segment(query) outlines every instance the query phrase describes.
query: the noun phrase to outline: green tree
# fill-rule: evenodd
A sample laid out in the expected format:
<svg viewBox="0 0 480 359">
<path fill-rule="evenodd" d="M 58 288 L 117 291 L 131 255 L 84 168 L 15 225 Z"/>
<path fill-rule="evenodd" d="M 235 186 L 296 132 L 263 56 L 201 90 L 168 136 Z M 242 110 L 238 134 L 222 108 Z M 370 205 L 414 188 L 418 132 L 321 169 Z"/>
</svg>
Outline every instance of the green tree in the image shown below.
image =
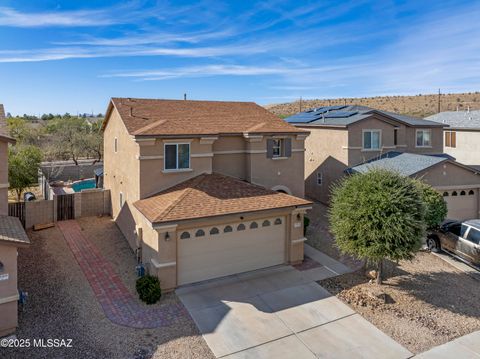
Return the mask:
<svg viewBox="0 0 480 359">
<path fill-rule="evenodd" d="M 22 193 L 27 188 L 38 181 L 38 170 L 42 159 L 42 155 L 40 149 L 34 146 L 20 146 L 18 147 L 13 147 L 9 149 L 8 158 L 8 173 L 10 188 L 16 192 L 17 200 L 20 201 Z"/>
<path fill-rule="evenodd" d="M 377 283 L 381 285 L 383 277 L 383 260 L 388 259 L 396 261 L 413 257 L 414 252 L 418 250 L 425 235 L 424 208 L 422 194 L 414 180 L 391 171 L 372 169 L 366 173 L 349 176 L 333 187 L 329 217 L 331 231 L 341 252 L 377 264 Z"/>
<path fill-rule="evenodd" d="M 425 222 L 427 226 L 427 229 L 433 229 L 437 228 L 440 224 L 446 217 L 448 212 L 447 205 L 442 195 L 429 185 L 419 180 L 415 180 L 417 185 L 422 194 L 422 198 L 425 206 Z"/>
</svg>

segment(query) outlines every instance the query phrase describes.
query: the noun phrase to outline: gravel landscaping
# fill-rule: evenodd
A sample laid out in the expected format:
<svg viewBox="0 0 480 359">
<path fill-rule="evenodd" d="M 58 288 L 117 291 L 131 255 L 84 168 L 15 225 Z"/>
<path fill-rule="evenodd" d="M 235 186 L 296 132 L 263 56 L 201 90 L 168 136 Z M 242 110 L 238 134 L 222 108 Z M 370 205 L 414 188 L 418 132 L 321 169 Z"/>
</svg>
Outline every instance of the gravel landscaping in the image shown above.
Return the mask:
<svg viewBox="0 0 480 359">
<path fill-rule="evenodd" d="M 33 244 L 28 248 L 19 250 L 19 288 L 28 292 L 27 304 L 20 309 L 17 339 L 55 338 L 64 339 L 71 338 L 73 348 L 30 348 L 1 350 L 9 358 L 186 358 L 214 358 L 190 317 L 180 317 L 176 323 L 168 327 L 152 329 L 134 329 L 113 324 L 105 316 L 81 270 L 57 227 L 37 232 L 28 232 Z M 109 218 L 87 218 L 78 220 L 85 234 L 97 247 L 104 257 L 108 258 L 130 291 L 135 294 L 135 261 L 134 256 L 127 243 L 114 224 Z M 153 306 L 161 306 L 178 299 L 174 292 L 163 296 L 160 302 Z"/>
<path fill-rule="evenodd" d="M 477 301 L 480 296 L 480 282 L 454 267 L 438 257 L 428 252 L 418 252 L 412 261 L 388 262 L 384 265 L 386 281 L 380 287 L 368 278 L 363 268 L 363 262 L 341 254 L 328 230 L 327 206 L 316 202 L 308 215 L 312 220 L 307 232 L 308 244 L 338 260 L 357 271 L 317 282 L 323 287 L 343 301 L 385 333 L 414 353 L 418 353 L 480 329 L 480 306 Z"/>
</svg>

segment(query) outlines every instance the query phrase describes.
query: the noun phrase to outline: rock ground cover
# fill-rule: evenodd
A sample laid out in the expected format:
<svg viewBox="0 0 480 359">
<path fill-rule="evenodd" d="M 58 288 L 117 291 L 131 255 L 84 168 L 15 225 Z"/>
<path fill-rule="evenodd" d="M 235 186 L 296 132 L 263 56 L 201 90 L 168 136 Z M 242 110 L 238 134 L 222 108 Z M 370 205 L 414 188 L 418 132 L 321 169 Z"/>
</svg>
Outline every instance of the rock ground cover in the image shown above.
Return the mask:
<svg viewBox="0 0 480 359">
<path fill-rule="evenodd" d="M 17 339 L 50 338 L 73 338 L 73 348 L 39 348 L 3 349 L 1 355 L 10 358 L 197 358 L 214 358 L 190 317 L 182 317 L 170 326 L 153 329 L 136 329 L 114 324 L 106 318 L 90 286 L 58 228 L 53 228 L 29 234 L 33 245 L 19 251 L 19 288 L 28 292 L 28 301 L 20 311 Z M 135 259 L 126 241 L 111 220 L 107 218 L 84 218 L 79 221 L 85 235 L 94 242 L 101 252 L 110 262 L 129 290 L 135 295 Z M 166 303 L 179 301 L 174 292 L 163 296 L 159 304 L 154 304 L 160 306 Z M 145 305 L 140 300 L 138 305 Z"/>
<path fill-rule="evenodd" d="M 320 285 L 339 298 L 385 333 L 414 353 L 418 353 L 480 329 L 480 306 L 477 301 L 480 296 L 480 285 L 479 281 L 465 274 L 431 253 L 419 251 L 413 260 L 396 263 L 388 261 L 385 266 L 386 280 L 382 286 L 371 283 L 363 268 L 363 263 L 340 253 L 328 229 L 327 207 L 316 202 L 308 215 L 312 221 L 307 233 L 308 244 L 336 259 L 356 270 L 355 272 L 319 281 Z"/>
</svg>

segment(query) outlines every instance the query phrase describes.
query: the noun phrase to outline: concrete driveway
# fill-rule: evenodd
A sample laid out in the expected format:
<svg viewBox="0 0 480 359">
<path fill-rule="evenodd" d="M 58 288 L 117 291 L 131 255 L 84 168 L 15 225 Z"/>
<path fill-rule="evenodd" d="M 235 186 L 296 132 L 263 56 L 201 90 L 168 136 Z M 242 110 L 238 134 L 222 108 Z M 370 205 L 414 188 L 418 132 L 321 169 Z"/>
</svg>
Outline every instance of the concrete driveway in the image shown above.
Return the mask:
<svg viewBox="0 0 480 359">
<path fill-rule="evenodd" d="M 178 289 L 177 294 L 191 315 L 213 353 L 218 358 L 292 358 L 296 359 L 321 357 L 326 358 L 407 358 L 413 356 L 410 352 L 371 324 L 316 283 L 312 270 L 302 272 L 290 266 L 280 266 L 272 268 L 236 275 Z M 320 276 L 321 272 L 317 267 L 316 271 Z"/>
</svg>

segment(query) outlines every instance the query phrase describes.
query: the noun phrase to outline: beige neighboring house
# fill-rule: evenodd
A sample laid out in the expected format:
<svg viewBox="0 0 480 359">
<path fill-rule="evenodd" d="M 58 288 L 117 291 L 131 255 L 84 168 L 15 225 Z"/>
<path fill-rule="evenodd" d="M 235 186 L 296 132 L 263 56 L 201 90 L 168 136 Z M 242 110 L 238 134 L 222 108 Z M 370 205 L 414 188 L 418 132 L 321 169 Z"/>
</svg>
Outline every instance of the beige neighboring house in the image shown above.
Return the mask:
<svg viewBox="0 0 480 359">
<path fill-rule="evenodd" d="M 480 170 L 480 110 L 475 111 L 451 111 L 438 113 L 425 119 L 435 121 L 448 126 L 444 128 L 444 134 L 443 151 L 452 156 L 460 163 L 473 167 Z"/>
<path fill-rule="evenodd" d="M 113 98 L 109 104 L 103 126 L 104 136 L 104 187 L 111 191 L 113 217 L 141 262 L 145 264 L 149 272 L 158 276 L 163 290 L 171 290 L 181 285 L 285 263 L 300 263 L 303 259 L 303 218 L 312 203 L 304 199 L 304 142 L 309 133 L 288 124 L 254 103 Z"/>
<path fill-rule="evenodd" d="M 306 111 L 284 119 L 289 123 L 299 128 L 310 131 L 310 136 L 306 139 L 305 168 L 305 180 L 306 196 L 328 204 L 331 191 L 331 186 L 348 173 L 362 172 L 374 167 L 393 169 L 412 177 L 421 178 L 443 194 L 448 206 L 448 217 L 454 219 L 480 218 L 480 177 L 476 170 L 457 162 L 443 152 L 443 133 L 445 124 L 373 109 L 362 106 L 329 106 Z"/>
<path fill-rule="evenodd" d="M 17 317 L 18 311 L 17 306 L 19 297 L 17 286 L 17 247 L 29 245 L 29 240 L 18 218 L 10 217 L 8 215 L 8 144 L 15 144 L 15 140 L 7 135 L 3 105 L 0 105 L 0 337 L 13 333 L 17 326 Z"/>
</svg>

